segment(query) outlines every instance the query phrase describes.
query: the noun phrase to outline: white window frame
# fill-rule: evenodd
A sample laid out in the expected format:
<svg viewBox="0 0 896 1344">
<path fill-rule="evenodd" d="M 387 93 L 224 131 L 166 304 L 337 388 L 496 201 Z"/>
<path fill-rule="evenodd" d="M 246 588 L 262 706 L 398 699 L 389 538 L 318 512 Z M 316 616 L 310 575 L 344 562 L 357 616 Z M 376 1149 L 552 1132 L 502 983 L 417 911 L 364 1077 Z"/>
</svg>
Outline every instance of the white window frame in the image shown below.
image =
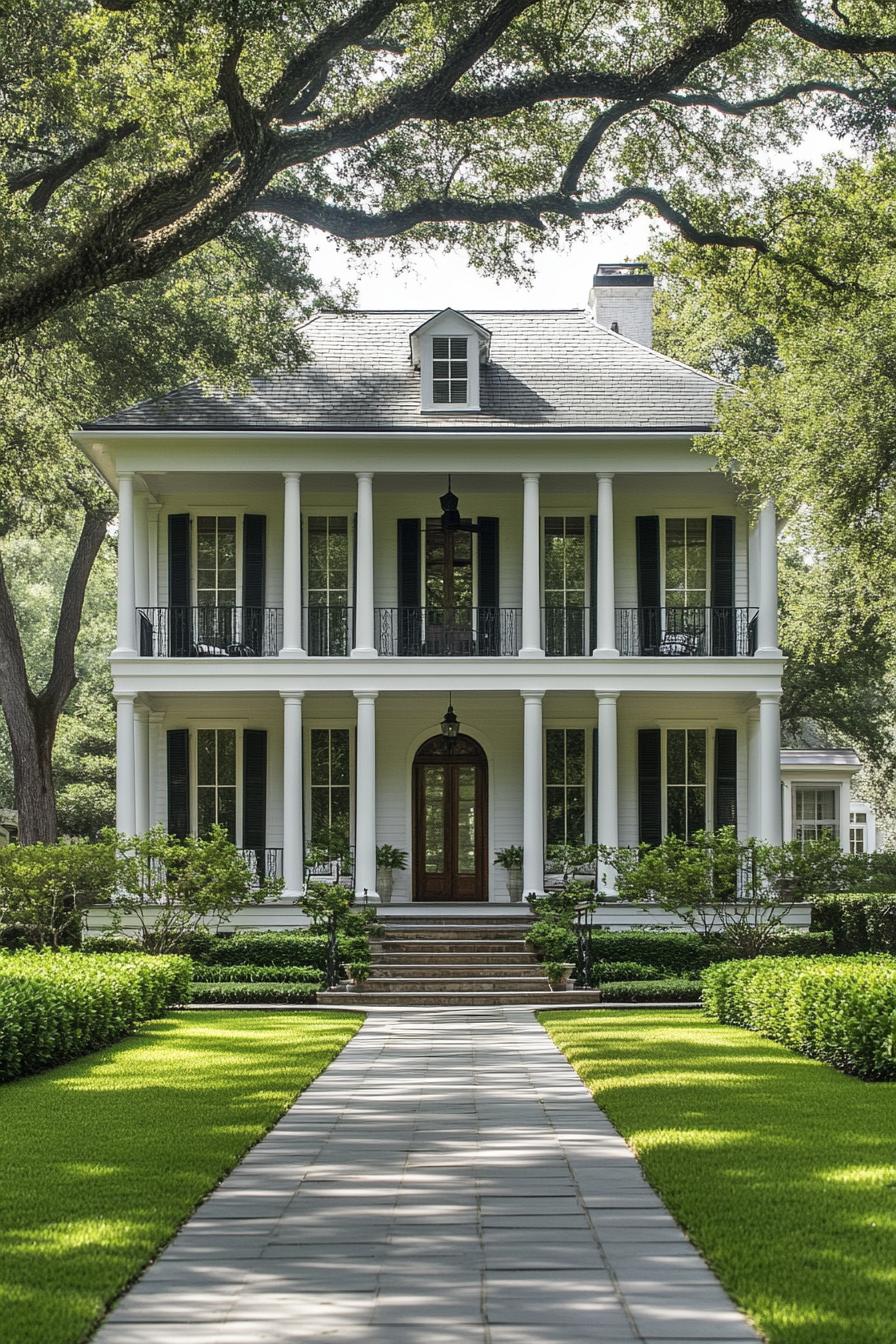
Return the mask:
<svg viewBox="0 0 896 1344">
<path fill-rule="evenodd" d="M 666 564 L 667 550 L 667 524 L 669 520 L 702 520 L 706 522 L 706 568 L 705 577 L 706 609 L 711 605 L 711 590 L 712 568 L 711 551 L 712 511 L 683 506 L 676 509 L 663 510 L 659 512 L 660 526 L 660 587 L 661 607 L 664 612 L 667 608 L 667 568 Z"/>
<path fill-rule="evenodd" d="M 861 853 L 866 855 L 869 851 L 868 846 L 869 826 L 868 819 L 869 813 L 867 807 L 850 808 L 849 823 L 849 850 L 850 854 Z M 861 833 L 863 846 L 860 852 L 854 848 L 854 840 L 857 833 Z M 857 820 L 859 814 L 863 817 L 862 821 Z"/>
<path fill-rule="evenodd" d="M 805 844 L 805 838 L 799 834 L 800 827 L 809 825 L 814 827 L 815 833 L 810 839 L 818 840 L 822 834 L 829 834 L 840 847 L 841 841 L 841 821 L 842 787 L 839 782 L 820 780 L 793 781 L 791 791 L 792 795 L 791 808 L 793 839 Z M 797 813 L 797 803 L 798 795 L 804 792 L 831 792 L 834 797 L 834 814 L 830 822 L 826 819 L 807 822 L 799 819 Z"/>
<path fill-rule="evenodd" d="M 592 595 L 591 591 L 591 514 L 576 509 L 543 507 L 540 511 L 540 591 L 542 608 L 546 606 L 545 571 L 546 523 L 547 517 L 582 520 L 584 524 L 584 606 L 586 610 L 590 608 Z"/>
<path fill-rule="evenodd" d="M 243 549 L 245 508 L 216 506 L 214 507 L 194 507 L 190 509 L 191 527 L 191 585 L 192 607 L 198 607 L 198 521 L 200 517 L 234 517 L 236 533 L 236 600 L 234 605 L 240 609 L 243 605 Z"/>
<path fill-rule="evenodd" d="M 477 333 L 453 323 L 442 328 L 426 332 L 421 342 L 420 358 L 421 362 L 421 411 L 443 414 L 461 413 L 480 410 L 480 386 L 479 338 Z M 463 403 L 436 403 L 433 394 L 433 339 L 446 337 L 466 340 L 467 378 L 467 400 Z"/>
<path fill-rule="evenodd" d="M 356 721 L 339 719 L 331 721 L 306 722 L 303 726 L 303 831 L 306 849 L 312 847 L 311 820 L 312 785 L 311 780 L 311 731 L 320 731 L 347 730 L 349 749 L 349 844 L 353 846 L 355 842 L 356 792 Z"/>
<path fill-rule="evenodd" d="M 585 772 L 585 845 L 596 843 L 593 831 L 593 820 L 596 801 L 594 797 L 593 729 L 597 726 L 595 721 L 584 722 L 580 719 L 552 719 L 543 723 L 543 742 L 542 747 L 545 766 L 542 790 L 542 802 L 544 814 L 544 843 L 548 845 L 547 834 L 547 731 L 559 729 L 584 731 L 585 736 L 584 768 Z"/>
<path fill-rule="evenodd" d="M 350 610 L 354 607 L 354 571 L 353 559 L 355 543 L 355 523 L 353 506 L 313 506 L 302 509 L 302 580 L 303 584 L 302 601 L 303 608 L 309 608 L 309 555 L 310 529 L 305 524 L 312 518 L 345 518 L 347 522 L 348 562 L 347 604 Z"/>
<path fill-rule="evenodd" d="M 661 731 L 661 817 L 663 838 L 669 835 L 668 822 L 668 753 L 667 735 L 670 730 L 704 731 L 706 738 L 705 831 L 709 833 L 714 830 L 715 805 L 714 789 L 715 781 L 715 731 L 716 727 L 735 726 L 722 724 L 715 721 L 664 721 L 657 725 Z"/>
<path fill-rule="evenodd" d="M 235 845 L 238 849 L 242 848 L 243 801 L 243 733 L 248 724 L 246 720 L 194 720 L 189 726 L 190 813 L 191 817 L 191 834 L 198 838 L 198 732 L 206 730 L 226 730 L 235 732 L 236 807 L 235 826 Z"/>
</svg>

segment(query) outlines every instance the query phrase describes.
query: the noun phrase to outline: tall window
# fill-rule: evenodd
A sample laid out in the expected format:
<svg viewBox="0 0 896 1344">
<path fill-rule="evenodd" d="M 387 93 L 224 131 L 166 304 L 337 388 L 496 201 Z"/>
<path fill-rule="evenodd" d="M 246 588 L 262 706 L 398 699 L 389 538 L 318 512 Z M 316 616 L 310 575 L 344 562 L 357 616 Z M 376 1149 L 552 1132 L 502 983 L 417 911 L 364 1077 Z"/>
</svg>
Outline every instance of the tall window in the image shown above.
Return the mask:
<svg viewBox="0 0 896 1344">
<path fill-rule="evenodd" d="M 468 398 L 468 388 L 467 337 L 435 336 L 432 342 L 432 398 L 434 404 L 453 404 L 466 405 Z"/>
<path fill-rule="evenodd" d="M 330 729 L 312 728 L 310 735 L 311 844 L 318 844 L 337 837 L 347 843 L 350 835 L 350 737 L 348 729 Z"/>
<path fill-rule="evenodd" d="M 585 729 L 547 729 L 545 735 L 546 760 L 545 783 L 546 840 L 548 844 L 560 843 L 581 844 L 585 842 Z"/>
<path fill-rule="evenodd" d="M 838 829 L 837 804 L 838 790 L 834 788 L 798 785 L 794 789 L 793 801 L 794 813 L 794 838 L 802 843 L 819 840 L 827 834 L 836 840 Z"/>
<path fill-rule="evenodd" d="M 232 841 L 236 842 L 237 792 L 236 732 L 232 729 L 198 729 L 196 736 L 197 762 L 197 832 L 200 837 L 207 837 L 214 823 L 224 827 Z"/>
<path fill-rule="evenodd" d="M 585 517 L 555 516 L 544 519 L 544 593 L 546 654 L 554 656 L 584 653 L 585 625 L 586 568 Z"/>
<path fill-rule="evenodd" d="M 850 813 L 850 853 L 855 854 L 864 854 L 867 850 L 867 825 L 868 819 L 867 812 L 855 810 Z"/>
<path fill-rule="evenodd" d="M 667 833 L 688 841 L 697 831 L 705 830 L 707 821 L 707 804 L 706 733 L 704 729 L 669 729 L 666 733 L 666 800 L 667 808 L 666 825 Z"/>
<path fill-rule="evenodd" d="M 199 516 L 196 520 L 197 550 L 196 597 L 198 606 L 233 607 L 237 601 L 237 529 L 235 516 Z"/>
<path fill-rule="evenodd" d="M 707 520 L 703 518 L 667 518 L 665 525 L 665 608 L 705 608 L 707 603 Z"/>
<path fill-rule="evenodd" d="M 308 539 L 308 595 L 309 619 L 308 640 L 310 653 L 320 655 L 344 655 L 348 653 L 349 559 L 349 539 L 348 520 L 346 516 L 323 517 L 312 516 L 307 519 Z"/>
</svg>

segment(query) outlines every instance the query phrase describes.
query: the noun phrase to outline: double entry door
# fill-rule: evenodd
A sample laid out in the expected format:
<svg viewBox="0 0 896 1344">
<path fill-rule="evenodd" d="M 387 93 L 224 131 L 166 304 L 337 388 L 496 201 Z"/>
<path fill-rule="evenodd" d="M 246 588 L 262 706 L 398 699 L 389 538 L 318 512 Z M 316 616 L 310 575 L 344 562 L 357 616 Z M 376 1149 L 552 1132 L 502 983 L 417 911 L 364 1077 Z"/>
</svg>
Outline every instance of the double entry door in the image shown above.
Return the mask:
<svg viewBox="0 0 896 1344">
<path fill-rule="evenodd" d="M 418 751 L 414 763 L 413 793 L 414 797 L 414 899 L 426 901 L 479 901 L 488 899 L 486 857 L 487 821 L 487 768 L 484 753 L 474 739 L 461 735 L 451 743 L 441 736 L 429 739 Z"/>
</svg>

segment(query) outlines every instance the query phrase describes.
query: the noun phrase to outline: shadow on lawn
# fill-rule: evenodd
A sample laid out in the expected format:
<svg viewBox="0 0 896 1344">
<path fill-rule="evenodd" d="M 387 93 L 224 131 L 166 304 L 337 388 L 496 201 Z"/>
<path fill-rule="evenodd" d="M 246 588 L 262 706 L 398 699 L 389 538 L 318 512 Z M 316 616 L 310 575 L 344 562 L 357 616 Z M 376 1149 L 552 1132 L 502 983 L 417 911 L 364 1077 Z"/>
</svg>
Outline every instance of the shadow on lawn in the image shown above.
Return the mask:
<svg viewBox="0 0 896 1344">
<path fill-rule="evenodd" d="M 0 1086 L 0 1338 L 23 1344 L 76 1340 L 208 1192 L 342 1047 L 357 1023 L 323 1014 L 242 1016 L 192 1014 L 151 1022 L 136 1035 L 81 1060 Z"/>
<path fill-rule="evenodd" d="M 896 1083 L 863 1083 L 743 1030 L 721 1026 L 699 1016 L 658 1012 L 543 1016 L 544 1022 L 609 1115 L 637 1151 L 647 1175 L 739 1301 L 775 1344 L 895 1344 L 896 1324 Z"/>
</svg>

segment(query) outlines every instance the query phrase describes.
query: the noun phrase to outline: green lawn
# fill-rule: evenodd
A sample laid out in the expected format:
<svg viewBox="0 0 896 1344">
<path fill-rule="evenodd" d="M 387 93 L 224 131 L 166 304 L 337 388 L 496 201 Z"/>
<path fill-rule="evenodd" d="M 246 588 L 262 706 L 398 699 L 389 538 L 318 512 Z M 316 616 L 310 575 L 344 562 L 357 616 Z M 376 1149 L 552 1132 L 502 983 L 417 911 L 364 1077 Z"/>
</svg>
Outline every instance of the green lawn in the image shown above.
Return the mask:
<svg viewBox="0 0 896 1344">
<path fill-rule="evenodd" d="M 724 1284 L 773 1344 L 893 1344 L 896 1339 L 896 1083 L 863 1083 L 741 1029 L 721 1026 L 689 1011 L 543 1012 L 539 1018 L 638 1155 L 647 1176 L 718 1273 Z"/>
<path fill-rule="evenodd" d="M 298 1094 L 332 1060 L 360 1026 L 361 1015 L 317 1013 L 199 1012 L 172 1015 L 150 1024 L 122 1042 L 70 1064 L 0 1086 L 0 1340 L 13 1344 L 74 1344 L 83 1339 L 111 1301 L 243 1153 L 271 1127 Z"/>
</svg>

